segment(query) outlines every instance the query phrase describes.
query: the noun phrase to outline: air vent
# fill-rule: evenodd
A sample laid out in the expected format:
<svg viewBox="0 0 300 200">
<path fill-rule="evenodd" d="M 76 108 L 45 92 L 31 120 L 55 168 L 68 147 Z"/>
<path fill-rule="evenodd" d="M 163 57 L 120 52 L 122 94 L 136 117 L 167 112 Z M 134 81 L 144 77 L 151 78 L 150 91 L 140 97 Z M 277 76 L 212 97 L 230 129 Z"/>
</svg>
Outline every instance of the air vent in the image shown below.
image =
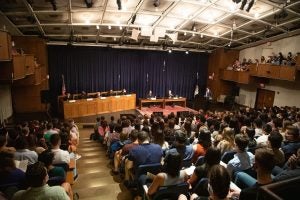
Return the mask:
<svg viewBox="0 0 300 200">
<path fill-rule="evenodd" d="M 85 30 L 89 30 L 89 27 L 83 27 L 80 29 Z"/>
<path fill-rule="evenodd" d="M 62 29 L 60 28 L 62 27 L 54 27 L 53 30 L 57 30 L 57 31 Z"/>
</svg>

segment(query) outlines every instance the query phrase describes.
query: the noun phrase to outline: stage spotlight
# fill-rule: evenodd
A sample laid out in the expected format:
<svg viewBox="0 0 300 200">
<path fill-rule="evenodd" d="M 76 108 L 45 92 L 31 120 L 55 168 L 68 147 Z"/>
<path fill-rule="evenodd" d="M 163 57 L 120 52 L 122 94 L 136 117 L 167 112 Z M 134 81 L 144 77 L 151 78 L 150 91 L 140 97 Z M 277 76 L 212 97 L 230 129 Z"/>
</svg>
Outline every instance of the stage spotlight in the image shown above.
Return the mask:
<svg viewBox="0 0 300 200">
<path fill-rule="evenodd" d="M 91 8 L 93 5 L 93 0 L 85 0 L 85 1 L 87 8 Z"/>
<path fill-rule="evenodd" d="M 158 7 L 160 4 L 160 0 L 154 0 L 153 3 L 154 7 Z"/>
<path fill-rule="evenodd" d="M 118 10 L 121 10 L 122 8 L 121 0 L 117 0 Z"/>
<path fill-rule="evenodd" d="M 172 53 L 172 49 L 169 49 L 168 52 L 171 53 Z"/>
<path fill-rule="evenodd" d="M 185 54 L 189 54 L 189 51 L 187 50 L 186 49 Z"/>
</svg>

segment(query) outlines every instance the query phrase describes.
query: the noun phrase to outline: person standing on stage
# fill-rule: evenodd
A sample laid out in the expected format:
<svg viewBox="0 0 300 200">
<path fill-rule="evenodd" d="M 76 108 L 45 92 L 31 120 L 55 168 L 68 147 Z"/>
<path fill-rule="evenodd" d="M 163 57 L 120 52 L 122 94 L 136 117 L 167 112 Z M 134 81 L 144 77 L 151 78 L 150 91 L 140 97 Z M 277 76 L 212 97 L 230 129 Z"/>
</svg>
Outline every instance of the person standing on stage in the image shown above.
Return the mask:
<svg viewBox="0 0 300 200">
<path fill-rule="evenodd" d="M 153 98 L 153 95 L 151 90 L 149 90 L 149 94 L 148 92 L 147 97 L 148 99 Z"/>
<path fill-rule="evenodd" d="M 208 86 L 206 89 L 206 91 L 204 96 L 205 100 L 204 109 L 207 110 L 209 109 L 210 102 L 212 99 L 212 93 L 210 89 L 209 88 Z"/>
</svg>

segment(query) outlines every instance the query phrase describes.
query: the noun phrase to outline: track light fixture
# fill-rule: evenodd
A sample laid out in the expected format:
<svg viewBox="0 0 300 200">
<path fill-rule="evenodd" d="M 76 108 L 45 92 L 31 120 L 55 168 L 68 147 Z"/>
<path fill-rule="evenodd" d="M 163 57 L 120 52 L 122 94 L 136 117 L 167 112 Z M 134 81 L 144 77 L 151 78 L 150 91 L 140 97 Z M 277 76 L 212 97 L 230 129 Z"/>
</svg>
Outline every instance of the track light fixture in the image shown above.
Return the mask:
<svg viewBox="0 0 300 200">
<path fill-rule="evenodd" d="M 251 1 L 247 0 L 232 0 L 233 2 L 237 4 L 241 2 L 242 2 L 240 9 L 243 10 L 244 10 L 244 8 L 248 2 L 248 6 L 246 10 L 248 12 L 249 12 L 253 5 L 255 1 L 256 0 L 249 0 Z"/>
<path fill-rule="evenodd" d="M 256 0 L 251 0 L 248 2 L 248 6 L 246 10 L 248 12 L 249 12 L 253 5 L 255 1 Z M 243 0 L 242 3 L 241 7 L 239 8 L 242 10 L 244 10 L 245 5 L 247 4 L 247 0 Z"/>
<path fill-rule="evenodd" d="M 131 22 L 131 24 L 135 24 L 134 23 L 136 19 L 136 15 L 135 13 L 132 17 Z"/>
<path fill-rule="evenodd" d="M 153 3 L 154 7 L 159 7 L 160 3 L 160 0 L 154 0 Z"/>
<path fill-rule="evenodd" d="M 116 1 L 118 6 L 118 10 L 121 10 L 122 9 L 122 5 L 121 0 L 118 0 Z"/>
<path fill-rule="evenodd" d="M 93 0 L 85 0 L 85 1 L 87 8 L 91 8 L 93 5 Z"/>
</svg>

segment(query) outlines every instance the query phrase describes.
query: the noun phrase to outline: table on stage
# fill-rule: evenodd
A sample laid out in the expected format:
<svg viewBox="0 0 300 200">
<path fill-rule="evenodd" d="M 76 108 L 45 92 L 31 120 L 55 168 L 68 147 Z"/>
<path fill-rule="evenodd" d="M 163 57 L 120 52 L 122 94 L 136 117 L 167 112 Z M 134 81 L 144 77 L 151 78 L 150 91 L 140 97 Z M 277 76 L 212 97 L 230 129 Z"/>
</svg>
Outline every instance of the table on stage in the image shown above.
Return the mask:
<svg viewBox="0 0 300 200">
<path fill-rule="evenodd" d="M 63 114 L 65 119 L 86 116 L 101 114 L 106 113 L 115 112 L 134 109 L 136 108 L 136 94 L 127 94 L 129 95 L 124 95 L 114 96 L 95 98 L 91 98 L 76 100 L 63 101 L 62 97 L 59 100 L 60 107 L 61 111 Z"/>
<path fill-rule="evenodd" d="M 159 99 L 153 98 L 146 98 L 148 99 L 140 98 L 139 110 L 140 109 L 141 109 L 144 103 L 159 103 L 163 109 L 164 109 L 167 104 L 171 102 L 173 103 L 177 102 L 182 103 L 180 104 L 184 107 L 186 107 L 186 98 L 181 97 L 179 98 L 161 98 L 163 99 L 157 98 Z"/>
</svg>

